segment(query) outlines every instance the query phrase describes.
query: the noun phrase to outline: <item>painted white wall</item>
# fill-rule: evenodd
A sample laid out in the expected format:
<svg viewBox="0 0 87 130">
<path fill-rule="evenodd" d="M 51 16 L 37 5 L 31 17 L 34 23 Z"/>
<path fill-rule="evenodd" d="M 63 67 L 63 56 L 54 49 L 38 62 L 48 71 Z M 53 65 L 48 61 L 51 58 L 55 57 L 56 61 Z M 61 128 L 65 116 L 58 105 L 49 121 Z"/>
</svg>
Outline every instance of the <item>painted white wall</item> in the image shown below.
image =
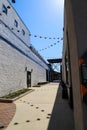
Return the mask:
<svg viewBox="0 0 87 130">
<path fill-rule="evenodd" d="M 45 82 L 46 80 L 46 69 L 48 69 L 48 66 L 37 56 L 33 53 L 29 47 L 30 45 L 29 31 L 15 11 L 12 7 L 8 1 L 4 0 L 0 0 L 0 38 L 0 97 L 4 95 L 20 89 L 28 86 L 27 85 L 26 80 L 27 82 L 27 73 L 25 69 L 27 66 L 27 71 L 29 71 L 33 70 L 31 74 L 31 86 L 35 85 L 39 82 Z M 8 10 L 7 16 L 6 14 L 2 12 L 2 4 L 4 4 L 7 8 L 8 4 L 11 8 Z M 14 20 L 15 18 L 18 22 L 18 29 L 14 26 Z M 25 30 L 25 36 L 22 35 L 21 30 L 21 29 Z M 18 31 L 16 30 L 20 30 L 20 32 L 16 32 Z M 13 31 L 12 29 L 13 27 Z M 5 26 L 6 25 L 8 26 Z"/>
</svg>

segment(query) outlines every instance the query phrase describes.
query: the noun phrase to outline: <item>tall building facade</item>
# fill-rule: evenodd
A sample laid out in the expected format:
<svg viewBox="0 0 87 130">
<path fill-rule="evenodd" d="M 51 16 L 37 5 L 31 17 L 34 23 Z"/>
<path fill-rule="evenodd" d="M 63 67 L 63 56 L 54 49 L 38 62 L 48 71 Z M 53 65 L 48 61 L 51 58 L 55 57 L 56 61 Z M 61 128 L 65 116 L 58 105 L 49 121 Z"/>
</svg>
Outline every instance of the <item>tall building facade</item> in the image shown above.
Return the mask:
<svg viewBox="0 0 87 130">
<path fill-rule="evenodd" d="M 83 115 L 84 110 L 83 108 L 83 104 L 84 100 L 87 104 L 87 43 L 86 45 L 87 39 L 87 1 L 85 0 L 84 1 L 80 0 L 65 0 L 64 11 L 64 40 L 63 51 L 62 70 L 62 80 L 66 86 L 68 91 L 68 96 L 70 104 L 73 105 L 74 118 L 75 122 L 75 129 L 78 130 L 78 129 L 80 130 L 87 129 L 87 123 L 84 116 Z"/>
<path fill-rule="evenodd" d="M 7 0 L 0 0 L 0 97 L 5 95 L 6 94 L 13 92 L 20 89 L 35 85 L 39 82 L 46 82 L 46 74 L 49 69 L 46 63 L 43 59 L 38 53 L 35 49 L 30 43 L 30 35 L 29 37 L 30 32 L 20 17 L 12 6 L 10 2 Z"/>
</svg>

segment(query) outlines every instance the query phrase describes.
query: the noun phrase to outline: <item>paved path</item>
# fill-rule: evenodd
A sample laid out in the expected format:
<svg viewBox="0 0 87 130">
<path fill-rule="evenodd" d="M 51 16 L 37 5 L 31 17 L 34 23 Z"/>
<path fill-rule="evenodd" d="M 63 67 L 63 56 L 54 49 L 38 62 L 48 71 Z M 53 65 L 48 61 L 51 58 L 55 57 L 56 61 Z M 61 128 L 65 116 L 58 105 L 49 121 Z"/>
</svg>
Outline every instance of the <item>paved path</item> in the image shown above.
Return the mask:
<svg viewBox="0 0 87 130">
<path fill-rule="evenodd" d="M 39 88 L 40 87 L 34 87 L 35 91 L 32 92 L 25 96 L 21 98 L 16 101 L 15 100 L 16 107 L 16 111 L 15 115 L 13 119 L 6 130 L 67 130 L 74 130 L 73 123 L 73 117 L 72 110 L 70 110 L 66 100 L 63 101 L 61 97 L 61 89 L 59 89 L 58 84 L 59 83 L 51 83 L 49 84 L 43 85 L 43 86 Z"/>
<path fill-rule="evenodd" d="M 4 127 L 3 130 L 5 130 L 8 125 L 14 116 L 16 109 L 16 105 L 13 103 L 4 103 L 0 102 L 0 128 L 3 127 Z"/>
</svg>

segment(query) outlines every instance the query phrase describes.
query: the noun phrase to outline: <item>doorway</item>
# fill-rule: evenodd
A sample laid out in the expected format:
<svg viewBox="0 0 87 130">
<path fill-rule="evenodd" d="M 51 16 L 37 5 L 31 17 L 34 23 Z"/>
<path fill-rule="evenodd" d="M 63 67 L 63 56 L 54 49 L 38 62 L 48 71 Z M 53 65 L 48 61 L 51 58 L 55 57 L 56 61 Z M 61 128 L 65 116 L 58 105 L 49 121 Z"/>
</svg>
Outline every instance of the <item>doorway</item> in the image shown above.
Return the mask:
<svg viewBox="0 0 87 130">
<path fill-rule="evenodd" d="M 27 87 L 31 87 L 31 72 L 29 71 L 27 71 Z"/>
</svg>

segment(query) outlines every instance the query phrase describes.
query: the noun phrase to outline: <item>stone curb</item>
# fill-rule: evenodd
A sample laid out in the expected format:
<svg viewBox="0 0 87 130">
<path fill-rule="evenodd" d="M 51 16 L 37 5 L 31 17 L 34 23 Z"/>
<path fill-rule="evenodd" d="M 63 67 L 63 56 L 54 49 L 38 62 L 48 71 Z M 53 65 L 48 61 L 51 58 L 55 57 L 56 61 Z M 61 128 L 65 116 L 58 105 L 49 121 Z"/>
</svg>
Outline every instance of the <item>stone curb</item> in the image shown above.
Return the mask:
<svg viewBox="0 0 87 130">
<path fill-rule="evenodd" d="M 22 94 L 15 98 L 11 99 L 0 98 L 0 102 L 7 103 L 11 103 L 24 96 L 34 91 L 34 89 L 31 89 L 31 90 L 23 94 Z"/>
<path fill-rule="evenodd" d="M 14 101 L 30 93 L 36 90 L 32 89 L 31 90 L 23 94 L 22 94 L 19 96 L 11 100 L 13 100 Z"/>
<path fill-rule="evenodd" d="M 12 103 L 14 101 L 11 99 L 0 98 L 0 102 L 7 103 Z"/>
</svg>

